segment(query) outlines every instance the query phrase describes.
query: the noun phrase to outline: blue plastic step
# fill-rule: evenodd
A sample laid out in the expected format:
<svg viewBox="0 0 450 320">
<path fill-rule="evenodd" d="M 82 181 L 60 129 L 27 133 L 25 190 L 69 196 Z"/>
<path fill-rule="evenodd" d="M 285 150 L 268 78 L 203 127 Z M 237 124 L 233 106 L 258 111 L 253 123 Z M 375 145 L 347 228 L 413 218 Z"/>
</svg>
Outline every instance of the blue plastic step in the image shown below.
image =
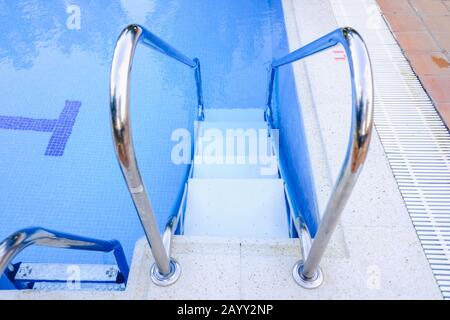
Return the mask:
<svg viewBox="0 0 450 320">
<path fill-rule="evenodd" d="M 83 290 L 106 291 L 124 291 L 126 284 L 123 276 L 116 265 L 84 264 L 61 264 L 39 263 L 19 263 L 13 266 L 15 270 L 10 271 L 12 284 L 18 289 L 47 290 L 47 291 L 64 290 Z"/>
</svg>

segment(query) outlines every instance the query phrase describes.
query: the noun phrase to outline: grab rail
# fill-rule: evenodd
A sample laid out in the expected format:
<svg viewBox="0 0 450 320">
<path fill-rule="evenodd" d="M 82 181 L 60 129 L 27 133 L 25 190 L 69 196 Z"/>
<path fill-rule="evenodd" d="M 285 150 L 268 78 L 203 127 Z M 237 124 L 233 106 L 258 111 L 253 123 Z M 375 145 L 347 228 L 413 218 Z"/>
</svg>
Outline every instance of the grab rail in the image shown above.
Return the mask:
<svg viewBox="0 0 450 320">
<path fill-rule="evenodd" d="M 27 247 L 34 245 L 58 248 L 75 249 L 80 250 L 106 252 L 113 252 L 119 270 L 123 275 L 126 283 L 129 273 L 129 269 L 123 249 L 119 241 L 115 240 L 107 241 L 73 235 L 37 227 L 33 227 L 20 230 L 14 233 L 5 239 L 0 244 L 0 277 L 14 258 Z"/>
<path fill-rule="evenodd" d="M 166 286 L 175 282 L 179 277 L 181 270 L 179 265 L 174 259 L 170 258 L 170 245 L 171 233 L 175 232 L 177 219 L 171 218 L 165 230 L 164 240 L 161 236 L 138 166 L 133 145 L 129 111 L 130 107 L 130 94 L 131 72 L 134 54 L 137 46 L 140 42 L 194 69 L 197 92 L 198 113 L 197 120 L 204 120 L 200 62 L 197 58 L 191 59 L 186 56 L 141 26 L 133 24 L 124 29 L 118 39 L 114 53 L 111 71 L 110 94 L 111 125 L 116 153 L 120 166 L 152 252 L 155 262 L 151 273 L 152 279 L 157 285 Z"/>
<path fill-rule="evenodd" d="M 352 88 L 352 102 L 353 106 L 350 136 L 344 161 L 339 174 L 327 203 L 322 219 L 310 248 L 304 242 L 309 242 L 302 238 L 304 256 L 303 261 L 299 261 L 294 267 L 293 274 L 298 284 L 306 288 L 316 288 L 322 283 L 323 277 L 319 265 L 342 212 L 360 173 L 366 158 L 370 142 L 373 125 L 373 83 L 371 67 L 368 51 L 362 38 L 353 28 L 340 28 L 273 62 L 270 70 L 267 100 L 267 107 L 265 117 L 271 126 L 273 120 L 272 99 L 275 74 L 278 68 L 325 50 L 338 44 L 343 46 L 349 63 Z M 296 225 L 298 234 L 302 237 L 310 237 L 309 232 L 305 224 L 302 222 Z"/>
</svg>

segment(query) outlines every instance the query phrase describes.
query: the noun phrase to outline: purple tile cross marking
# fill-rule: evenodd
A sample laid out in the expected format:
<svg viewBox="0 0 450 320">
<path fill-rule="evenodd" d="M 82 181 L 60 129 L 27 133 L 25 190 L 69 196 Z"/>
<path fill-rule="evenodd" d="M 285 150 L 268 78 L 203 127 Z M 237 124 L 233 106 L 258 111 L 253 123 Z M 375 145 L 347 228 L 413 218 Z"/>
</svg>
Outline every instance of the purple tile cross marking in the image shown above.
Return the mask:
<svg viewBox="0 0 450 320">
<path fill-rule="evenodd" d="M 6 116 L 0 116 L 0 129 L 23 130 L 42 132 L 52 132 L 52 135 L 46 149 L 45 154 L 47 156 L 62 156 L 64 153 L 65 147 L 70 136 L 81 105 L 81 101 L 66 101 L 65 106 L 58 119 L 35 119 L 22 117 Z"/>
</svg>

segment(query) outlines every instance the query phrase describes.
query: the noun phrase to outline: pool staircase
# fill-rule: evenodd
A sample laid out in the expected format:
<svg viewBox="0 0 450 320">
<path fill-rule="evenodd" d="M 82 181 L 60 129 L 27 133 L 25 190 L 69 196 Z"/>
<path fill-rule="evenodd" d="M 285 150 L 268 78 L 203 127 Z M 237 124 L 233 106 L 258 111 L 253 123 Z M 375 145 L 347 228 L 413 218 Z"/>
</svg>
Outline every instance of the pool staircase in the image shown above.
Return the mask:
<svg viewBox="0 0 450 320">
<path fill-rule="evenodd" d="M 140 25 L 132 24 L 123 30 L 117 42 L 111 67 L 110 94 L 111 128 L 117 159 L 144 230 L 154 261 L 150 271 L 152 283 L 165 287 L 176 283 L 182 273 L 180 263 L 171 256 L 173 238 L 176 231 L 187 236 L 202 235 L 250 237 L 299 237 L 301 241 L 302 259 L 295 264 L 292 273 L 297 284 L 308 289 L 320 287 L 324 279 L 319 265 L 344 208 L 364 164 L 370 143 L 373 124 L 373 83 L 371 66 L 367 49 L 361 36 L 352 28 L 339 28 L 301 48 L 273 61 L 269 68 L 268 79 L 267 101 L 263 111 L 205 110 L 203 97 L 200 61 L 196 58 L 191 59 Z M 273 97 L 277 90 L 275 85 L 279 68 L 341 44 L 345 52 L 349 66 L 352 94 L 352 109 L 350 135 L 344 159 L 339 174 L 316 229 L 314 222 L 307 224 L 305 216 L 312 215 L 295 209 L 300 197 L 290 193 L 291 188 L 283 182 L 285 171 L 275 160 L 269 171 L 261 167 L 261 158 L 276 160 L 279 151 L 278 130 L 283 130 L 283 123 L 276 124 L 277 107 L 272 104 Z M 133 143 L 130 116 L 131 72 L 135 52 L 140 43 L 170 57 L 194 71 L 197 101 L 197 122 L 192 126 L 196 139 L 190 139 L 194 155 L 189 177 L 186 181 L 178 212 L 172 213 L 162 234 L 159 230 L 148 194 L 139 170 Z M 247 150 L 230 143 L 227 134 L 237 128 L 241 137 L 258 133 L 252 140 L 258 143 L 248 144 L 267 147 Z M 203 144 L 213 140 L 212 152 L 205 152 L 211 149 Z M 242 161 L 236 165 L 235 158 Z M 289 225 L 294 231 L 289 232 Z"/>
</svg>

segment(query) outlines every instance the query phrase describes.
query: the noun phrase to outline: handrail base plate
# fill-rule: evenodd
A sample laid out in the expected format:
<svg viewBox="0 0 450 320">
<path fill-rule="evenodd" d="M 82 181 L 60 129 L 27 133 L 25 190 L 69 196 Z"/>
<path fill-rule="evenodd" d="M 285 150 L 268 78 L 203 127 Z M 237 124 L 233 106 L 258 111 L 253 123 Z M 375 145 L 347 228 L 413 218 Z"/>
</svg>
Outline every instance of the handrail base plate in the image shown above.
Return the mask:
<svg viewBox="0 0 450 320">
<path fill-rule="evenodd" d="M 169 286 L 175 283 L 179 278 L 181 274 L 181 267 L 177 261 L 175 259 L 171 258 L 170 262 L 171 272 L 167 275 L 162 275 L 159 271 L 155 262 L 151 268 L 150 275 L 152 280 L 154 284 L 164 287 Z"/>
<path fill-rule="evenodd" d="M 303 276 L 302 272 L 304 264 L 303 260 L 300 260 L 294 265 L 293 270 L 293 276 L 296 283 L 302 287 L 306 289 L 314 289 L 319 287 L 323 282 L 323 274 L 321 269 L 319 268 L 317 269 L 315 277 L 311 278 L 307 278 Z"/>
</svg>

